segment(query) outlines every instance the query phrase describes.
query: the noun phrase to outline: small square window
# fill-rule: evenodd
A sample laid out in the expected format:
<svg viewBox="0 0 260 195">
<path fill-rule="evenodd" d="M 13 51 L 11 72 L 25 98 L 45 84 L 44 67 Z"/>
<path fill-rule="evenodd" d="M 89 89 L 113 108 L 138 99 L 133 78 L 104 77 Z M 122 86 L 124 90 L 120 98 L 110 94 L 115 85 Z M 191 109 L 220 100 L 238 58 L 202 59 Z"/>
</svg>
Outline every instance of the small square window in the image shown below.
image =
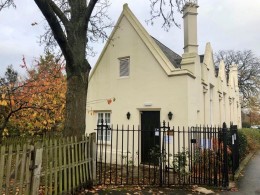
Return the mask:
<svg viewBox="0 0 260 195">
<path fill-rule="evenodd" d="M 119 59 L 120 63 L 120 77 L 128 77 L 129 75 L 129 70 L 130 58 L 128 57 L 126 58 L 121 58 Z"/>
</svg>

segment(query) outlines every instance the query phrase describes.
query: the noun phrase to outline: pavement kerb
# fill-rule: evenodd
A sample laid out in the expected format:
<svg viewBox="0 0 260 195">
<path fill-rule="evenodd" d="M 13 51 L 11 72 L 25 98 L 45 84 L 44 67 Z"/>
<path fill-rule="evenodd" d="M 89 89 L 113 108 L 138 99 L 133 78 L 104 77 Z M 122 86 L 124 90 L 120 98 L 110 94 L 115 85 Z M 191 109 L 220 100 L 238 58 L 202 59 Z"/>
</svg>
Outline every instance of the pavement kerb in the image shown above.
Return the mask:
<svg viewBox="0 0 260 195">
<path fill-rule="evenodd" d="M 235 173 L 234 177 L 234 181 L 236 181 L 239 177 L 240 173 L 244 170 L 245 167 L 248 163 L 252 157 L 255 153 L 256 152 L 252 152 L 248 154 L 244 160 L 240 163 L 239 167 Z"/>
</svg>

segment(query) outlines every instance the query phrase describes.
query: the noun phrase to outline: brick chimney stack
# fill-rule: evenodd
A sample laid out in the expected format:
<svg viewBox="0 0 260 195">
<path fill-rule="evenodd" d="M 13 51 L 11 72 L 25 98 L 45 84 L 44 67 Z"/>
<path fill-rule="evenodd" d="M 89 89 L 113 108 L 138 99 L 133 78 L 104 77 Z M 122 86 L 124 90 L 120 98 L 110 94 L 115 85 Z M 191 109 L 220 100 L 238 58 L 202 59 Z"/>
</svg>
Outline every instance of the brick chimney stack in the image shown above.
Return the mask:
<svg viewBox="0 0 260 195">
<path fill-rule="evenodd" d="M 197 1 L 192 0 L 188 0 L 185 4 L 182 11 L 183 11 L 184 30 L 184 53 L 198 53 L 197 33 L 197 18 L 198 12 L 197 14 L 197 9 L 199 6 L 197 5 Z"/>
</svg>

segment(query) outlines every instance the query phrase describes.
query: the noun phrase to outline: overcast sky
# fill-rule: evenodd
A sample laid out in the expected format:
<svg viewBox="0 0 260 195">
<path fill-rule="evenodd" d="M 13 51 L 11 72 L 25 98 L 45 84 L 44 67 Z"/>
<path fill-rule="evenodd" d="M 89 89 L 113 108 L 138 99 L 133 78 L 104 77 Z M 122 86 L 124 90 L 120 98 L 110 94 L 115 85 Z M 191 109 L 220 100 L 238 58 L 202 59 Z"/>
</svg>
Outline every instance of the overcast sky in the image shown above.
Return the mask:
<svg viewBox="0 0 260 195">
<path fill-rule="evenodd" d="M 199 0 L 198 19 L 198 36 L 199 52 L 203 54 L 206 42 L 211 42 L 214 51 L 232 49 L 239 50 L 250 49 L 254 51 L 257 56 L 260 56 L 260 0 L 252 0 L 248 1 L 242 0 Z M 33 63 L 33 60 L 43 54 L 43 49 L 39 44 L 39 38 L 44 32 L 43 26 L 44 22 L 44 18 L 35 4 L 33 0 L 17 0 L 17 9 L 10 8 L 0 11 L 0 75 L 3 75 L 7 66 L 12 64 L 17 71 L 24 73 L 19 66 L 22 62 L 23 54 L 29 65 Z M 150 34 L 156 38 L 178 54 L 182 54 L 183 49 L 183 29 L 173 27 L 167 32 L 162 29 L 160 21 L 156 20 L 153 26 L 145 24 L 145 20 L 149 18 L 149 0 L 113 0 L 108 12 L 113 21 L 116 22 L 122 10 L 123 3 L 127 3 L 132 11 Z M 89 57 L 90 65 L 94 65 L 105 43 L 100 42 L 99 44 L 95 44 L 94 48 L 97 54 L 95 57 Z M 177 21 L 182 25 L 182 19 L 180 14 L 176 13 Z M 38 25 L 31 26 L 36 21 Z"/>
</svg>

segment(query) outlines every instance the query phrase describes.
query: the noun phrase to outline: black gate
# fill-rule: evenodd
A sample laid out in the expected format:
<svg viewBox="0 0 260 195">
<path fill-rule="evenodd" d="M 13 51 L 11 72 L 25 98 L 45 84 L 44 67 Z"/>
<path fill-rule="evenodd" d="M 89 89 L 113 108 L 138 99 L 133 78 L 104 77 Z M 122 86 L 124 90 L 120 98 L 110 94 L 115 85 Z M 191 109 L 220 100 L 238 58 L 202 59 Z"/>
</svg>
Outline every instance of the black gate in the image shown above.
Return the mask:
<svg viewBox="0 0 260 195">
<path fill-rule="evenodd" d="M 235 145 L 229 146 L 229 132 L 224 122 L 223 127 L 205 127 L 177 128 L 171 127 L 164 122 L 159 128 L 153 125 L 152 132 L 150 128 L 143 128 L 131 126 L 109 126 L 102 122 L 97 128 L 97 183 L 107 185 L 158 185 L 163 186 L 193 184 L 220 186 L 227 187 L 229 182 L 229 174 L 233 174 L 235 168 L 229 167 L 229 159 L 233 160 L 233 167 L 237 166 L 238 161 L 234 161 L 238 157 L 230 150 L 237 150 Z M 230 130 L 234 131 L 233 126 Z"/>
<path fill-rule="evenodd" d="M 234 175 L 236 170 L 238 169 L 239 165 L 239 141 L 238 130 L 236 125 L 231 125 L 230 129 L 231 137 L 230 142 L 231 140 L 232 152 L 232 170 L 233 178 L 234 180 Z"/>
</svg>

